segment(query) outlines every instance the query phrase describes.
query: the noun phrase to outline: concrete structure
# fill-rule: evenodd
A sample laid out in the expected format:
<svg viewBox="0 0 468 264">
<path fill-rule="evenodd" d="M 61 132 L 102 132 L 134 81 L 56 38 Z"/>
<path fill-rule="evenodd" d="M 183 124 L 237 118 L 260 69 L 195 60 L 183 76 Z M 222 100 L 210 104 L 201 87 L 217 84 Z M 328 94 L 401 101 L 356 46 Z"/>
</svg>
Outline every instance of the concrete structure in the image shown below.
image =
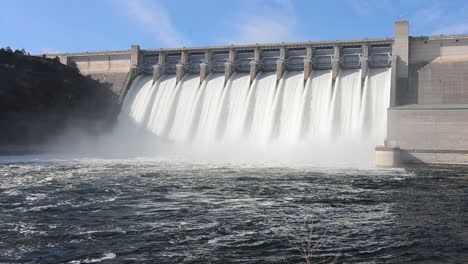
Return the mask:
<svg viewBox="0 0 468 264">
<path fill-rule="evenodd" d="M 387 147 L 391 149 L 398 147 L 401 153 L 401 164 L 428 163 L 461 164 L 468 164 L 468 104 L 416 104 L 393 107 L 388 110 L 388 124 Z"/>
<path fill-rule="evenodd" d="M 277 66 L 276 72 L 277 80 L 278 81 L 282 78 L 283 74 L 286 69 L 286 58 L 287 60 L 286 53 L 286 48 L 282 47 L 281 49 L 280 47 L 280 52 L 279 57 L 276 62 Z"/>
<path fill-rule="evenodd" d="M 251 64 L 250 71 L 250 83 L 252 83 L 255 78 L 257 74 L 260 69 L 261 51 L 259 48 L 255 48 L 254 51 L 253 61 L 252 59 L 250 62 L 250 66 Z"/>
<path fill-rule="evenodd" d="M 335 85 L 334 85 L 340 69 L 340 46 L 335 45 L 333 48 L 332 67 L 332 87 L 335 87 Z M 365 43 L 364 45 L 366 45 Z"/>
<path fill-rule="evenodd" d="M 137 45 L 132 45 L 130 50 L 125 51 L 46 54 L 50 58 L 59 57 L 61 62 L 65 64 L 75 64 L 83 75 L 89 75 L 95 79 L 109 84 L 110 89 L 119 96 L 121 102 L 132 80 L 139 74 L 152 74 L 154 83 L 164 74 L 175 74 L 178 82 L 187 74 L 200 74 L 202 82 L 210 72 L 225 72 L 225 84 L 234 71 L 249 72 L 252 82 L 259 71 L 276 71 L 278 81 L 285 70 L 297 70 L 304 71 L 304 80 L 306 80 L 313 69 L 332 69 L 334 78 L 338 75 L 339 68 L 347 66 L 340 54 L 341 49 L 349 47 L 353 48 L 362 46 L 371 47 L 377 47 L 384 46 L 390 49 L 394 40 L 390 38 L 385 39 L 371 39 L 340 41 L 306 42 L 273 44 L 240 45 L 186 48 L 143 50 Z M 361 49 L 354 54 L 346 54 L 347 57 L 362 58 Z"/>
<path fill-rule="evenodd" d="M 367 45 L 363 45 L 362 48 L 362 56 L 360 61 L 361 63 L 361 84 L 362 90 L 364 85 L 366 76 L 367 76 L 369 67 L 368 61 L 369 53 L 369 46 Z"/>
<path fill-rule="evenodd" d="M 204 59 L 200 66 L 200 82 L 202 83 L 206 78 L 211 71 L 210 64 L 211 66 L 212 60 L 212 53 L 209 51 L 205 51 L 204 58 Z"/>
<path fill-rule="evenodd" d="M 306 81 L 310 75 L 312 71 L 313 63 L 313 48 L 309 46 L 309 47 L 306 48 L 306 54 L 304 60 L 304 81 Z"/>
<path fill-rule="evenodd" d="M 400 156 L 400 149 L 398 148 L 391 148 L 383 146 L 380 146 L 376 147 L 376 166 L 382 168 L 392 168 L 401 166 L 400 161 L 401 161 Z"/>
<path fill-rule="evenodd" d="M 230 49 L 228 53 L 228 57 L 226 61 L 225 62 L 225 79 L 224 84 L 226 84 L 235 69 L 234 67 L 236 55 L 236 50 L 234 49 Z"/>
<path fill-rule="evenodd" d="M 52 55 L 45 55 L 50 58 L 58 56 L 62 64 L 75 65 L 83 75 L 89 75 L 94 79 L 99 81 L 107 85 L 111 91 L 120 96 L 124 90 L 123 88 L 129 85 L 135 76 L 142 72 L 137 67 L 141 62 L 142 57 L 138 46 L 134 45 L 130 50 L 126 51 L 98 52 L 56 54 Z M 131 65 L 135 65 L 133 69 Z"/>
<path fill-rule="evenodd" d="M 178 82 L 187 74 L 200 74 L 201 83 L 211 71 L 225 73 L 225 85 L 234 71 L 250 73 L 251 82 L 259 71 L 275 71 L 278 81 L 285 71 L 303 71 L 305 82 L 313 70 L 327 69 L 332 71 L 332 77 L 334 81 L 341 69 L 362 69 L 362 85 L 370 68 L 392 67 L 391 88 L 391 100 L 388 112 L 388 133 L 385 145 L 377 148 L 377 162 L 383 166 L 394 166 L 407 163 L 468 163 L 468 83 L 468 35 L 460 35 L 421 37 L 410 37 L 408 21 L 396 21 L 395 26 L 395 38 L 288 43 L 244 45 L 142 50 L 136 44 L 126 51 L 63 54 L 48 54 L 48 58 L 58 56 L 63 64 L 76 64 L 80 72 L 103 82 L 108 82 L 111 90 L 120 95 L 119 103 L 121 103 L 132 80 L 139 74 L 152 74 L 154 83 L 164 74 L 176 74 Z"/>
<path fill-rule="evenodd" d="M 462 35 L 427 37 L 409 37 L 409 25 L 407 21 L 398 21 L 395 26 L 395 38 L 393 46 L 392 70 L 392 93 L 391 106 L 388 111 L 387 139 L 384 148 L 377 148 L 377 157 L 382 157 L 382 152 L 386 151 L 399 152 L 397 164 L 437 163 L 448 164 L 468 164 L 468 35 Z M 385 163 L 378 159 L 381 165 Z"/>
</svg>

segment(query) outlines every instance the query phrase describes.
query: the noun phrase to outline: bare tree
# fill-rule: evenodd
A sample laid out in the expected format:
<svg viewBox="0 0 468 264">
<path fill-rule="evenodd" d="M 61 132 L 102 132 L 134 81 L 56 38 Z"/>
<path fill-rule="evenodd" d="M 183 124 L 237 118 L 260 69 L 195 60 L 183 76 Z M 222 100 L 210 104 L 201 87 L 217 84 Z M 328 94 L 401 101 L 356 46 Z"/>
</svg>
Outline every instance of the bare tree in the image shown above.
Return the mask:
<svg viewBox="0 0 468 264">
<path fill-rule="evenodd" d="M 337 253 L 335 256 L 327 257 L 319 256 L 318 251 L 324 247 L 330 240 L 327 234 L 328 230 L 326 230 L 319 235 L 319 231 L 314 228 L 315 227 L 312 214 L 306 214 L 304 210 L 300 210 L 303 212 L 298 216 L 287 216 L 283 218 L 282 224 L 285 228 L 281 231 L 286 233 L 286 235 L 291 243 L 302 257 L 306 264 L 331 263 L 336 263 L 341 255 Z M 290 264 L 286 257 L 282 259 L 285 264 Z M 302 218 L 302 220 L 298 221 L 298 219 Z M 301 222 L 299 225 L 298 222 Z"/>
</svg>

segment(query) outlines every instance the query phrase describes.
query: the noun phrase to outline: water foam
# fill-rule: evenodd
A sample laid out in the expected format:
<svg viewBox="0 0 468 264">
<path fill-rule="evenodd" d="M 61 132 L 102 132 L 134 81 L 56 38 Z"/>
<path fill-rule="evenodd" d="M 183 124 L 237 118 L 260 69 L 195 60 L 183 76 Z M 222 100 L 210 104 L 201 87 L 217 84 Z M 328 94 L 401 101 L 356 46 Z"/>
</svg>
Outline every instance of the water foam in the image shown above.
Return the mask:
<svg viewBox="0 0 468 264">
<path fill-rule="evenodd" d="M 331 70 L 315 70 L 304 83 L 303 72 L 286 72 L 278 83 L 275 73 L 260 72 L 251 84 L 248 73 L 236 73 L 225 83 L 224 74 L 210 74 L 201 84 L 198 74 L 186 75 L 177 85 L 173 75 L 166 75 L 153 85 L 150 77 L 139 77 L 133 83 L 125 100 L 115 133 L 122 133 L 122 127 L 126 128 L 131 127 L 145 134 L 145 137 L 132 135 L 126 138 L 126 142 L 138 142 L 149 145 L 156 150 L 170 150 L 169 152 L 201 158 L 226 159 L 257 159 L 298 160 L 317 164 L 360 163 L 373 164 L 374 146 L 383 144 L 386 134 L 386 112 L 390 99 L 390 69 L 371 69 L 365 79 L 364 85 L 361 85 L 361 69 L 340 70 L 333 88 Z M 171 143 L 170 148 L 148 141 L 148 137 Z"/>
</svg>

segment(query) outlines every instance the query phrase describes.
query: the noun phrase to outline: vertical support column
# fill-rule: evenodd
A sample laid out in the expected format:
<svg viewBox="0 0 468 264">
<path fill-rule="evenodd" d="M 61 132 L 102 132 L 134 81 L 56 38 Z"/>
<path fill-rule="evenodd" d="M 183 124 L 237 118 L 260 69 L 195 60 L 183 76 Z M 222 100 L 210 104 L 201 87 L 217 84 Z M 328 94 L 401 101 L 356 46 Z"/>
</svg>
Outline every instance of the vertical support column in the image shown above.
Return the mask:
<svg viewBox="0 0 468 264">
<path fill-rule="evenodd" d="M 143 70 L 141 66 L 142 66 L 143 62 L 143 58 L 141 54 L 139 45 L 133 45 L 131 46 L 130 55 L 130 63 L 131 67 L 125 78 L 124 82 L 121 88 L 119 93 L 119 97 L 117 103 L 119 106 L 122 105 L 124 99 L 127 92 L 130 87 L 132 82 Z M 109 68 L 110 66 L 110 61 L 111 59 L 109 55 L 109 57 Z"/>
<path fill-rule="evenodd" d="M 164 74 L 165 74 L 166 55 L 166 54 L 162 52 L 160 52 L 158 57 L 158 61 L 156 65 L 153 66 L 153 84 Z"/>
<path fill-rule="evenodd" d="M 399 60 L 397 56 L 392 56 L 391 67 L 391 82 L 390 101 L 390 107 L 394 107 L 397 106 L 397 96 L 396 92 L 397 90 L 398 64 L 398 60 Z"/>
<path fill-rule="evenodd" d="M 181 80 L 187 71 L 188 57 L 188 52 L 186 51 L 182 51 L 181 56 L 181 60 L 176 66 L 176 84 Z"/>
<path fill-rule="evenodd" d="M 276 80 L 279 81 L 281 78 L 286 68 L 286 63 L 285 65 L 286 59 L 286 49 L 285 47 L 281 47 L 280 50 L 279 58 L 276 63 L 277 67 L 277 76 Z"/>
<path fill-rule="evenodd" d="M 210 72 L 210 66 L 212 61 L 211 56 L 211 51 L 207 50 L 208 51 L 205 51 L 204 61 L 200 64 L 200 83 L 203 83 L 207 76 Z"/>
<path fill-rule="evenodd" d="M 399 105 L 398 99 L 402 94 L 403 92 L 407 91 L 408 87 L 409 67 L 409 21 L 396 21 L 395 24 L 395 34 L 394 41 L 392 49 L 392 54 L 397 57 L 396 62 L 396 76 L 395 80 L 391 80 L 396 82 L 391 86 L 396 90 L 391 92 L 395 94 L 394 106 Z"/>
<path fill-rule="evenodd" d="M 369 47 L 367 44 L 363 44 L 365 45 L 362 45 L 362 49 L 361 66 L 361 91 L 363 90 L 365 82 L 368 72 L 369 64 L 368 66 Z"/>
<path fill-rule="evenodd" d="M 337 77 L 340 70 L 340 65 L 339 61 L 340 57 L 340 47 L 338 46 L 334 46 L 334 54 L 332 58 L 332 80 L 333 88 Z"/>
<path fill-rule="evenodd" d="M 131 45 L 130 56 L 130 64 L 132 67 L 135 66 L 140 66 L 142 63 L 140 48 L 140 46 L 138 45 Z"/>
<path fill-rule="evenodd" d="M 234 66 L 236 55 L 236 51 L 233 49 L 231 49 L 230 48 L 227 62 L 225 64 L 225 75 L 224 84 L 225 86 L 227 82 L 231 76 L 234 70 Z"/>
<path fill-rule="evenodd" d="M 395 24 L 395 33 L 394 42 L 392 47 L 391 76 L 390 108 L 400 105 L 399 99 L 408 91 L 409 65 L 409 21 L 397 21 Z M 388 137 L 390 135 L 390 131 L 395 130 L 395 125 L 389 117 L 389 111 L 387 111 L 387 136 L 385 140 L 385 146 L 382 148 L 376 148 L 376 165 L 379 167 L 393 167 L 398 166 L 401 162 L 400 151 L 398 147 L 398 141 Z"/>
<path fill-rule="evenodd" d="M 255 48 L 254 51 L 254 56 L 253 61 L 250 62 L 251 67 L 250 68 L 250 83 L 252 83 L 256 76 L 259 70 L 259 65 L 261 58 L 261 51 L 259 48 Z"/>
<path fill-rule="evenodd" d="M 304 82 L 306 82 L 310 75 L 312 71 L 313 67 L 313 48 L 309 46 L 309 47 L 306 48 L 306 55 L 304 59 Z"/>
</svg>

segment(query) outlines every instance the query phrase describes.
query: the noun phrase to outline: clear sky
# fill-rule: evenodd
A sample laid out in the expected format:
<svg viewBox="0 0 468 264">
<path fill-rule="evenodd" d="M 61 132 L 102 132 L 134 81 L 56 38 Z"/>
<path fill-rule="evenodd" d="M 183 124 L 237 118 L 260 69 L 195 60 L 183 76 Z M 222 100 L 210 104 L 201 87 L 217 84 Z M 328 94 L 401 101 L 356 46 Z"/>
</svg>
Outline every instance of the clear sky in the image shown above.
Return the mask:
<svg viewBox="0 0 468 264">
<path fill-rule="evenodd" d="M 64 52 L 96 51 L 129 49 L 131 44 L 139 44 L 143 49 L 169 47 L 281 42 L 393 37 L 394 20 L 410 20 L 410 34 L 414 36 L 448 34 L 468 34 L 468 0 L 293 0 L 89 0 L 0 0 L 0 47 L 11 46 L 14 50 L 23 48 L 34 54 Z"/>
</svg>

